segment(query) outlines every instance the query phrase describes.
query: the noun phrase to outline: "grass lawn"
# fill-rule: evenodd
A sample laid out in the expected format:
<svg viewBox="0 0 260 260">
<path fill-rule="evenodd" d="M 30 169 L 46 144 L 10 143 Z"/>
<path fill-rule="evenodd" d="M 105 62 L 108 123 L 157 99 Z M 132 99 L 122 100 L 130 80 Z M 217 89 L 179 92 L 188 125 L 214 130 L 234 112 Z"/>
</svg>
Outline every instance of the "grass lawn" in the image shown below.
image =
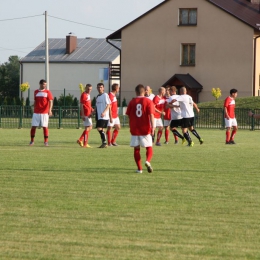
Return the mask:
<svg viewBox="0 0 260 260">
<path fill-rule="evenodd" d="M 136 167 L 133 157 L 133 149 L 129 147 L 130 134 L 128 128 L 123 128 L 119 134 L 117 142 L 121 146 L 98 149 L 100 138 L 96 130 L 92 130 L 89 142 L 93 149 L 82 149 L 75 143 L 83 129 L 50 129 L 49 147 L 44 147 L 42 130 L 37 129 L 34 147 L 29 147 L 29 129 L 0 129 L 0 259 L 31 259 L 35 260 L 100 259 L 110 260 L 155 259 L 260 259 L 260 196 L 259 157 L 260 132 L 244 130 L 238 132 L 236 138 L 237 145 L 225 145 L 225 131 L 197 129 L 205 142 L 202 146 L 193 135 L 194 147 L 174 145 L 172 135 L 169 144 L 154 148 L 154 156 L 151 163 L 155 171 L 150 175 L 144 168 L 143 174 L 135 174 Z M 145 149 L 142 150 L 143 165 L 145 161 Z"/>
</svg>

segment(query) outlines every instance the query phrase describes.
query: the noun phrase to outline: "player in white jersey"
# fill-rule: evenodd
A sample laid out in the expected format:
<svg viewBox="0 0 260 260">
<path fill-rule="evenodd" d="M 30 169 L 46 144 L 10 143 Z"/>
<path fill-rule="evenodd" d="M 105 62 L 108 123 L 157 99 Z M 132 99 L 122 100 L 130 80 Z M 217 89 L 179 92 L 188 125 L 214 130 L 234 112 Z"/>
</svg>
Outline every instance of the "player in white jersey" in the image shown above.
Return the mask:
<svg viewBox="0 0 260 260">
<path fill-rule="evenodd" d="M 150 86 L 146 86 L 145 89 L 145 97 L 149 98 L 152 102 L 155 96 L 151 91 L 151 90 Z"/>
<path fill-rule="evenodd" d="M 193 101 L 192 97 L 187 94 L 187 91 L 185 87 L 180 88 L 180 96 L 170 102 L 171 103 L 178 101 L 180 106 L 182 119 L 182 131 L 185 138 L 188 142 L 188 146 L 193 146 L 194 144 L 189 134 L 188 129 L 197 137 L 201 145 L 202 143 L 203 145 L 203 139 L 202 139 L 194 128 L 194 115 L 193 106 L 197 111 L 199 114 L 199 109 L 197 105 Z"/>
<path fill-rule="evenodd" d="M 181 112 L 180 105 L 178 101 L 171 103 L 174 100 L 178 99 L 179 95 L 177 95 L 177 89 L 175 86 L 171 86 L 170 88 L 170 92 L 171 96 L 168 99 L 168 107 L 171 108 L 171 119 L 170 128 L 174 135 L 182 139 L 182 144 L 184 144 L 185 140 L 184 136 L 183 136 L 178 132 L 177 128 L 180 126 L 181 126 L 182 121 L 182 117 Z"/>
</svg>

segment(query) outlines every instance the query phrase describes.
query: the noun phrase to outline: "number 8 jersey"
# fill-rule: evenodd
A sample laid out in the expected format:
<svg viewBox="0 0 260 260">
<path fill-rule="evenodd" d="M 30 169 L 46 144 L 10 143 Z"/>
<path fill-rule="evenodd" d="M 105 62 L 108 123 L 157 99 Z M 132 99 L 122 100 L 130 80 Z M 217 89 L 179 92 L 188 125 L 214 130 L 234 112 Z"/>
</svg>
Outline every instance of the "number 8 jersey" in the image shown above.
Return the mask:
<svg viewBox="0 0 260 260">
<path fill-rule="evenodd" d="M 147 135 L 151 133 L 151 130 L 150 115 L 155 113 L 153 102 L 149 99 L 143 96 L 139 96 L 137 97 L 132 99 L 129 103 L 126 112 L 129 118 L 130 130 L 131 134 L 135 136 L 140 136 Z"/>
</svg>

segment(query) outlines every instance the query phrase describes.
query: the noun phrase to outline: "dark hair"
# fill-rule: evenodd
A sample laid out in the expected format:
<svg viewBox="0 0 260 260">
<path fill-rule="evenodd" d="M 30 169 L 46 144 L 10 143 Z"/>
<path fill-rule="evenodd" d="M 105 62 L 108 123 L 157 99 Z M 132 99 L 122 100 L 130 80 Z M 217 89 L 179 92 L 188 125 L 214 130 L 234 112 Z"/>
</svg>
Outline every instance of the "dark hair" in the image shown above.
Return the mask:
<svg viewBox="0 0 260 260">
<path fill-rule="evenodd" d="M 139 95 L 144 92 L 145 92 L 145 87 L 141 84 L 140 84 L 136 86 L 135 89 L 136 94 Z"/>
<path fill-rule="evenodd" d="M 39 83 L 40 84 L 46 83 L 46 80 L 42 79 L 41 79 Z"/>
<path fill-rule="evenodd" d="M 105 86 L 104 85 L 103 83 L 99 83 L 98 82 L 97 87 L 101 86 Z"/>
<path fill-rule="evenodd" d="M 119 85 L 120 84 L 114 83 L 112 86 L 112 91 L 115 91 Z"/>
<path fill-rule="evenodd" d="M 93 86 L 90 84 L 86 84 L 86 88 L 87 86 L 88 88 Z"/>
<path fill-rule="evenodd" d="M 230 92 L 230 94 L 237 93 L 238 92 L 237 89 L 231 89 Z"/>
</svg>

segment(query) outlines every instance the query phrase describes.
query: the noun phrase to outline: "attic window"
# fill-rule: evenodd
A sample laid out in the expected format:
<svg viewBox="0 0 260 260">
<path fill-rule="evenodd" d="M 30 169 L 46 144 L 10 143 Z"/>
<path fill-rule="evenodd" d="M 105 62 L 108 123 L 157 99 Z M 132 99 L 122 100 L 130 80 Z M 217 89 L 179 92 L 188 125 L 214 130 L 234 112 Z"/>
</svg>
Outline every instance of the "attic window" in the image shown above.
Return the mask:
<svg viewBox="0 0 260 260">
<path fill-rule="evenodd" d="M 197 25 L 197 9 L 195 8 L 190 8 L 186 9 L 180 8 L 179 11 L 179 25 Z"/>
</svg>

